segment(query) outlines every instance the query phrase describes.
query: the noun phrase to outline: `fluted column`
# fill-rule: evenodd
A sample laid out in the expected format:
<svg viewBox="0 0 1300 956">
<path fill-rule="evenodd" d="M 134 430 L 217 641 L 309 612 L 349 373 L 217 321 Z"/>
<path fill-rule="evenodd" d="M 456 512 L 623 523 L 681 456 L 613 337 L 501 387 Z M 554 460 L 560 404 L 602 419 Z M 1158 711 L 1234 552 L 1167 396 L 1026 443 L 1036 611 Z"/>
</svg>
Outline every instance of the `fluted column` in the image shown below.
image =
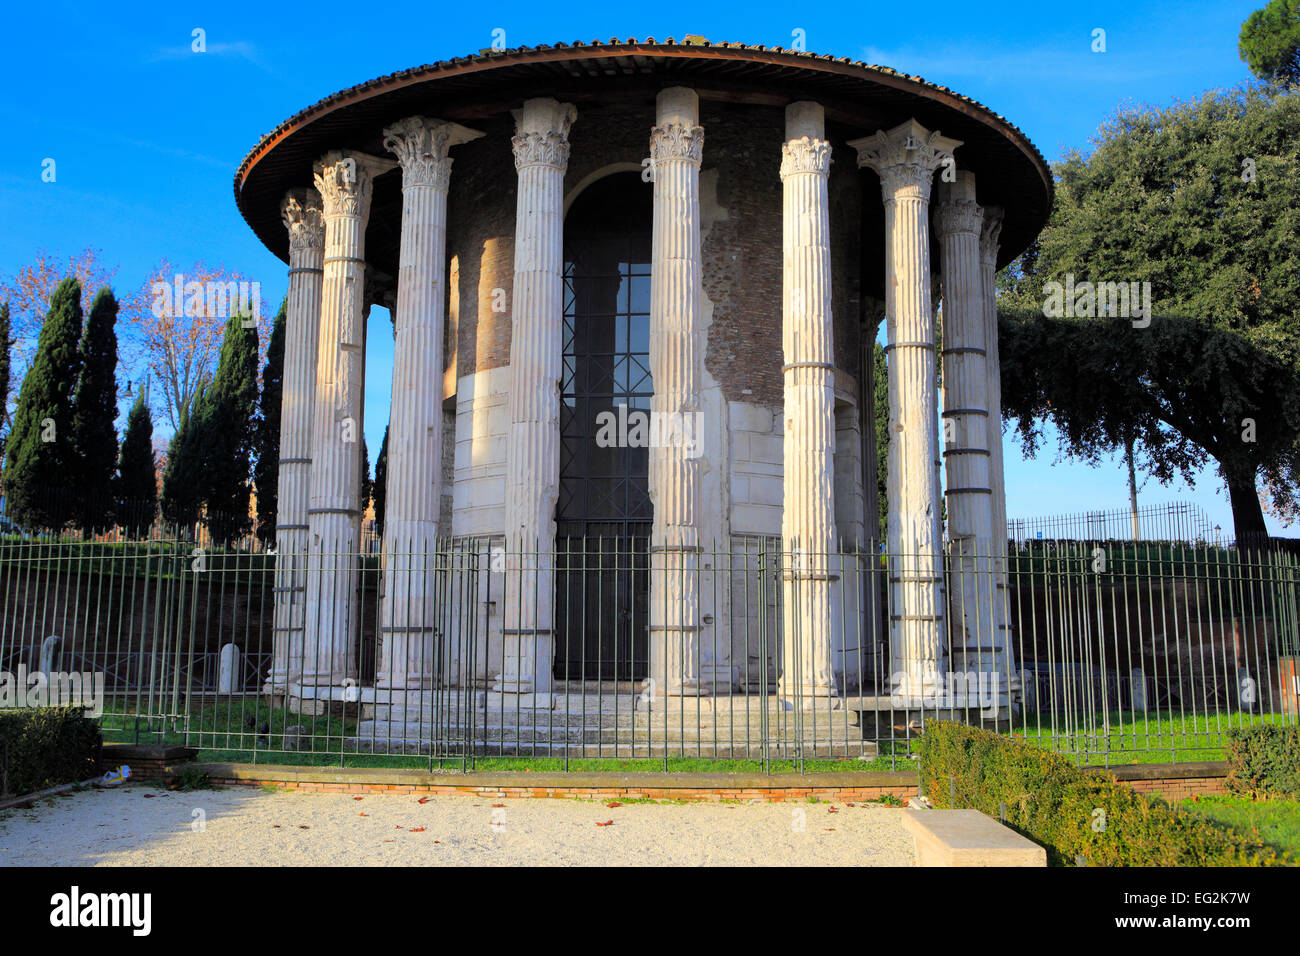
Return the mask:
<svg viewBox="0 0 1300 956">
<path fill-rule="evenodd" d="M 948 605 L 954 669 L 975 676 L 992 670 L 994 643 L 992 617 L 994 603 L 991 558 L 994 545 L 990 470 L 987 358 L 983 280 L 980 264 L 980 238 L 984 212 L 976 201 L 975 176 L 968 171 L 959 171 L 955 182 L 941 184 L 936 219 L 941 246 L 944 321 L 942 350 L 945 436 L 943 453 L 947 477 L 946 491 L 950 560 Z"/>
<path fill-rule="evenodd" d="M 983 320 L 987 351 L 988 440 L 990 453 L 991 520 L 994 543 L 993 579 L 994 585 L 993 635 L 999 651 L 997 663 L 999 695 L 1006 689 L 1013 700 L 1019 697 L 1020 680 L 1014 661 L 1007 586 L 1007 529 L 1006 496 L 1003 454 L 1000 357 L 996 293 L 997 260 L 1004 210 L 998 206 L 985 207 L 980 243 L 980 261 Z"/>
<path fill-rule="evenodd" d="M 510 429 L 505 494 L 506 567 L 503 669 L 492 687 L 498 692 L 549 694 L 552 683 L 553 635 L 553 556 L 559 476 L 559 382 L 561 377 L 563 296 L 563 181 L 569 154 L 568 131 L 577 114 L 574 106 L 545 98 L 530 99 L 515 114 L 517 132 L 512 141 L 518 180 L 514 254 L 513 321 L 511 347 Z"/>
<path fill-rule="evenodd" d="M 431 688 L 436 682 L 432 574 L 436 568 L 442 483 L 442 391 L 447 193 L 452 162 L 448 149 L 478 135 L 458 125 L 423 117 L 409 117 L 384 130 L 384 147 L 398 157 L 402 172 L 402 211 L 396 310 L 394 356 L 382 566 L 382 592 L 379 621 L 380 653 L 377 687 L 399 689 Z"/>
<path fill-rule="evenodd" d="M 358 586 L 359 582 L 361 433 L 363 420 L 365 324 L 364 277 L 364 240 L 375 175 L 395 165 L 361 153 L 332 151 L 315 164 L 315 184 L 322 198 L 325 229 L 324 268 L 318 341 L 309 508 L 309 551 L 302 684 L 320 688 L 356 677 L 356 643 L 359 632 Z"/>
<path fill-rule="evenodd" d="M 653 695 L 693 695 L 711 692 L 711 682 L 701 673 L 699 569 L 700 465 L 697 446 L 688 438 L 698 435 L 702 365 L 700 352 L 702 288 L 699 180 L 704 134 L 698 123 L 698 96 L 689 88 L 671 87 L 657 94 L 656 126 L 651 130 L 650 145 L 654 190 L 649 359 L 654 386 L 650 409 L 660 438 L 649 447 L 648 485 L 653 511 L 650 551 L 650 689 Z"/>
<path fill-rule="evenodd" d="M 281 405 L 276 530 L 276 560 L 272 663 L 265 689 L 268 694 L 282 695 L 290 682 L 298 679 L 302 671 L 310 469 L 311 459 L 311 433 L 323 273 L 324 229 L 320 194 L 313 188 L 290 189 L 281 204 L 282 219 L 288 232 L 290 244 Z"/>
<path fill-rule="evenodd" d="M 783 317 L 784 387 L 782 629 L 782 669 L 779 687 L 781 697 L 797 702 L 836 696 L 831 653 L 831 554 L 835 550 L 834 469 L 835 435 L 833 384 L 834 366 L 828 180 L 832 149 L 824 134 L 824 110 L 817 102 L 795 102 L 786 108 L 786 134 L 780 171 L 783 187 Z"/>
<path fill-rule="evenodd" d="M 869 166 L 880 175 L 885 212 L 886 242 L 885 278 L 891 439 L 888 455 L 888 541 L 890 588 L 891 693 L 910 704 L 935 697 L 942 684 L 944 619 L 940 514 L 937 467 L 938 449 L 937 394 L 934 316 L 931 301 L 928 209 L 933 173 L 959 143 L 910 121 L 853 142 L 860 166 Z"/>
</svg>

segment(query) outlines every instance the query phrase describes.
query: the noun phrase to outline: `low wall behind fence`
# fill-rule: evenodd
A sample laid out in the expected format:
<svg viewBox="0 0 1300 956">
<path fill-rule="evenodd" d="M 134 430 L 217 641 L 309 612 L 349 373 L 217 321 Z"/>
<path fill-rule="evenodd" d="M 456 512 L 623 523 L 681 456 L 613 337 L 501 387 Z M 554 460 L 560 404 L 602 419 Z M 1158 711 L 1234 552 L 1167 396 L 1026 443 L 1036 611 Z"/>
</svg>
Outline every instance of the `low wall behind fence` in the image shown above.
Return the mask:
<svg viewBox="0 0 1300 956">
<path fill-rule="evenodd" d="M 854 768 L 904 768 L 914 736 L 934 717 L 978 722 L 1089 762 L 1214 759 L 1231 728 L 1263 722 L 1295 723 L 1300 712 L 1300 573 L 1294 555 L 1158 542 L 1031 541 L 984 553 L 960 541 L 933 555 L 892 555 L 874 546 L 816 554 L 757 537 L 689 549 L 658 548 L 645 538 L 562 539 L 554 549 L 510 552 L 498 539 L 439 540 L 425 550 L 292 556 L 246 547 L 201 547 L 180 538 L 129 541 L 27 535 L 0 539 L 0 672 L 92 672 L 103 676 L 102 724 L 109 739 L 190 747 L 234 761 L 321 760 L 349 755 L 417 761 L 493 757 L 524 758 L 562 769 L 577 759 L 742 761 L 766 771 L 790 761 L 852 761 Z"/>
</svg>

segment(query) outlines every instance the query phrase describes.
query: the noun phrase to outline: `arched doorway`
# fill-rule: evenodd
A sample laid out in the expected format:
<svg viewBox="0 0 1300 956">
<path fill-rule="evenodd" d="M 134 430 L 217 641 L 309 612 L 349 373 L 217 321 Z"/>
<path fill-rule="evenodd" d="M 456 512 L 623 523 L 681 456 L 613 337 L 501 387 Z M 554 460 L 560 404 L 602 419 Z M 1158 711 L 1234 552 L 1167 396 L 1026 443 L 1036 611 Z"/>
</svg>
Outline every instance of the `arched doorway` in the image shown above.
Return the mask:
<svg viewBox="0 0 1300 956">
<path fill-rule="evenodd" d="M 648 491 L 648 429 L 638 429 L 639 422 L 648 420 L 653 389 L 649 361 L 651 235 L 653 191 L 636 173 L 622 171 L 590 184 L 574 201 L 565 219 L 560 488 L 557 509 L 557 568 L 555 677 L 562 679 L 629 680 L 644 678 L 648 664 L 648 541 L 653 513 Z"/>
</svg>

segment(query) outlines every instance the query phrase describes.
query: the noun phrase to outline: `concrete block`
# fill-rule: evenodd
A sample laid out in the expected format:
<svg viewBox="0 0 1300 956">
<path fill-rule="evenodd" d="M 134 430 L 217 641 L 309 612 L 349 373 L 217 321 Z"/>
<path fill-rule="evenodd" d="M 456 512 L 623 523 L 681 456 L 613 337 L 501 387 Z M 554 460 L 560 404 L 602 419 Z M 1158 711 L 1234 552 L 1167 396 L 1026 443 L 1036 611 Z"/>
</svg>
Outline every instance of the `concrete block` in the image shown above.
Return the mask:
<svg viewBox="0 0 1300 956">
<path fill-rule="evenodd" d="M 906 809 L 901 811 L 905 827 L 912 833 L 915 842 L 917 865 L 925 867 L 991 867 L 995 866 L 1046 867 L 1046 850 L 978 810 L 926 810 Z"/>
</svg>

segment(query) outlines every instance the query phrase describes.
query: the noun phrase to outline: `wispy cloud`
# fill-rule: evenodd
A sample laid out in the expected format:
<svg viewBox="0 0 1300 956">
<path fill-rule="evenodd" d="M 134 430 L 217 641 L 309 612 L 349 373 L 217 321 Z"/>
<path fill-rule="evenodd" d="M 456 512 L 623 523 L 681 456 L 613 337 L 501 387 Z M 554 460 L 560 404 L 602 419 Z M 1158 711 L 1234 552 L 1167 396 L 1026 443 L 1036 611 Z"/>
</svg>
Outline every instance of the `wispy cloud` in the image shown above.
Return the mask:
<svg viewBox="0 0 1300 956">
<path fill-rule="evenodd" d="M 944 83 L 955 78 L 976 78 L 987 82 L 1045 80 L 1061 82 L 1077 80 L 1081 71 L 1086 70 L 1090 81 L 1126 84 L 1178 74 L 1197 72 L 1196 58 L 1181 54 L 1164 58 L 1164 62 L 1153 62 L 1147 50 L 1138 58 L 1114 51 L 1096 54 L 1091 52 L 1085 39 L 1069 49 L 1063 45 L 1026 47 L 985 50 L 979 42 L 968 45 L 928 48 L 902 47 L 890 50 L 868 45 L 862 49 L 863 57 L 869 62 L 920 76 L 932 82 Z"/>
<path fill-rule="evenodd" d="M 196 56 L 208 56 L 243 60 L 267 72 L 272 72 L 270 65 L 263 60 L 255 44 L 245 41 L 232 42 L 206 42 L 204 51 L 198 53 L 192 49 L 192 45 L 177 47 L 167 47 L 157 48 L 149 59 L 150 62 L 176 61 Z"/>
</svg>

